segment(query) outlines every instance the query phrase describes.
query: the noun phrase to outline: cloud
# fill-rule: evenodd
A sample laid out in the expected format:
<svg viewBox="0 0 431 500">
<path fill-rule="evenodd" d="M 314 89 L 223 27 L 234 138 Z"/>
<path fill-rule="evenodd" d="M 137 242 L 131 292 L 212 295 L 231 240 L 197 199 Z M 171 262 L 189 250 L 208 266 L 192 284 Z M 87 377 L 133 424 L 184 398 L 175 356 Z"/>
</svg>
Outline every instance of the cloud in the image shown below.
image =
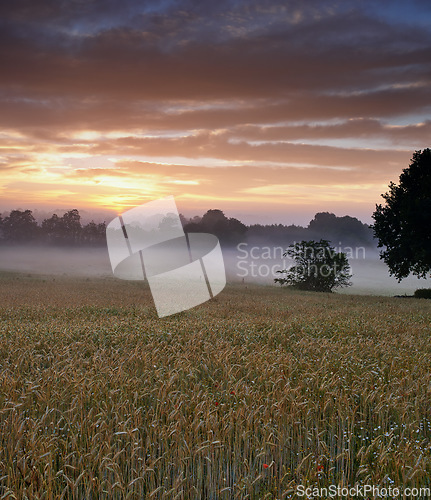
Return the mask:
<svg viewBox="0 0 431 500">
<path fill-rule="evenodd" d="M 365 139 L 369 141 L 380 139 L 385 141 L 389 144 L 426 144 L 431 136 L 431 121 L 427 120 L 418 124 L 402 126 L 391 126 L 373 118 L 351 118 L 334 124 L 330 123 L 314 125 L 303 124 L 276 126 L 261 126 L 251 125 L 239 126 L 233 130 L 232 135 L 249 141 L 293 141 L 303 139 L 318 141 L 324 139 Z"/>
<path fill-rule="evenodd" d="M 428 62 L 431 55 L 429 32 L 421 28 L 415 30 L 374 19 L 354 9 L 330 14 L 319 12 L 307 17 L 307 9 L 297 16 L 301 21 L 291 23 L 275 20 L 280 6 L 267 24 L 258 21 L 259 9 L 249 12 L 234 7 L 223 16 L 219 11 L 214 18 L 209 18 L 197 8 L 192 12 L 180 9 L 159 14 L 140 13 L 137 2 L 129 24 L 102 23 L 90 33 L 80 32 L 78 16 L 74 33 L 57 29 L 48 35 L 30 18 L 32 11 L 27 4 L 25 25 L 34 27 L 29 32 L 18 22 L 4 29 L 1 39 L 0 57 L 7 63 L 8 70 L 2 77 L 3 85 L 39 99 L 63 96 L 82 99 L 94 96 L 107 99 L 168 100 L 240 99 L 285 98 L 293 92 L 328 92 L 350 90 L 368 90 L 378 86 L 414 82 L 430 78 Z M 205 34 L 209 23 L 211 32 L 232 23 L 254 27 L 241 34 L 234 34 L 214 40 Z M 52 2 L 46 4 L 46 17 L 55 19 Z M 281 17 L 289 19 L 300 7 L 292 7 Z M 99 2 L 92 2 L 88 11 L 100 8 Z M 72 1 L 72 19 L 75 14 Z"/>
<path fill-rule="evenodd" d="M 115 189 L 126 189 L 129 178 L 144 190 L 144 178 L 156 195 L 175 188 L 197 198 L 241 200 L 282 198 L 285 188 L 275 189 L 276 184 L 306 191 L 307 186 L 326 186 L 322 202 L 349 186 L 360 186 L 353 192 L 373 192 L 398 175 L 407 164 L 414 150 L 429 146 L 431 98 L 431 30 L 426 22 L 411 23 L 420 13 L 422 21 L 428 19 L 428 6 L 417 0 L 408 12 L 400 2 L 378 5 L 374 2 L 268 1 L 238 1 L 202 2 L 187 0 L 161 2 L 129 0 L 13 1 L 0 4 L 0 61 L 4 70 L 0 78 L 0 125 L 4 131 L 0 138 L 0 169 L 8 174 L 2 182 L 4 198 L 29 195 L 29 184 L 10 184 L 13 173 L 19 183 L 26 174 L 37 189 L 49 196 L 46 185 L 82 183 L 82 194 L 89 203 L 102 203 L 103 193 L 112 201 Z M 69 195 L 81 199 L 76 186 Z M 98 168 L 91 167 L 91 159 L 98 158 Z M 135 185 L 129 185 L 136 200 Z"/>
</svg>

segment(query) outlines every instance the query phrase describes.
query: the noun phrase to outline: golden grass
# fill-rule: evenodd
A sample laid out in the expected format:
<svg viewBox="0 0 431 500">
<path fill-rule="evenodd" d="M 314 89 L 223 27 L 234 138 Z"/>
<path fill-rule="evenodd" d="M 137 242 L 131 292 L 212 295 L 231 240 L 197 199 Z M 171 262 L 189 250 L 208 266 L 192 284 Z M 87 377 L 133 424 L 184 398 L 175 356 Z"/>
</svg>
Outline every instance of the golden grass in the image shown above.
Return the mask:
<svg viewBox="0 0 431 500">
<path fill-rule="evenodd" d="M 431 434 L 430 375 L 431 343 L 431 302 L 423 300 L 290 292 L 279 288 L 231 286 L 213 300 L 189 311 L 160 320 L 156 315 L 148 289 L 141 284 L 108 279 L 98 280 L 26 276 L 2 273 L 0 285 L 0 498 L 35 499 L 75 498 L 80 499 L 270 499 L 293 498 L 296 485 L 363 484 L 406 486 L 431 486 L 430 438 Z"/>
</svg>

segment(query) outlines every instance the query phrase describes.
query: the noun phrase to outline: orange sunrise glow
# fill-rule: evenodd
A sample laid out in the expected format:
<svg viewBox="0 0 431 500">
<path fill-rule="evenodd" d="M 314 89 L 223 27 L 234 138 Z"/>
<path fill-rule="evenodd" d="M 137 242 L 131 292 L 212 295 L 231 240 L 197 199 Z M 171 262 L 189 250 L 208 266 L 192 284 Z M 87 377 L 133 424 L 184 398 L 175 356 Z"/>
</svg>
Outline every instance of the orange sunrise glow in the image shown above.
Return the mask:
<svg viewBox="0 0 431 500">
<path fill-rule="evenodd" d="M 193 215 L 215 207 L 244 220 L 288 223 L 303 222 L 318 210 L 356 216 L 367 222 L 381 194 L 408 164 L 414 150 L 427 147 L 431 135 L 430 106 L 430 31 L 425 16 L 419 16 L 419 4 L 406 14 L 397 2 L 392 3 L 390 14 L 383 5 L 367 3 L 295 2 L 227 3 L 222 6 L 212 2 L 190 4 L 146 2 L 108 3 L 89 2 L 84 15 L 73 1 L 65 11 L 53 0 L 42 9 L 34 2 L 22 0 L 0 8 L 4 25 L 0 49 L 2 61 L 0 120 L 1 211 L 17 208 L 104 210 L 114 214 L 152 199 L 174 194 L 181 211 Z"/>
</svg>

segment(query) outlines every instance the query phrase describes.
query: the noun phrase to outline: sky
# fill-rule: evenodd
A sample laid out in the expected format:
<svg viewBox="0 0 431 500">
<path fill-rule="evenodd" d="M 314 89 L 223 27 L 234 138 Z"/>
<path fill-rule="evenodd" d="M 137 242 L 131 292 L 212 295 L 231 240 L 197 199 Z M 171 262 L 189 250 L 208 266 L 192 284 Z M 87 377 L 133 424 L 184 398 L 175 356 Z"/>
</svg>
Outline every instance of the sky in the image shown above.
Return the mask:
<svg viewBox="0 0 431 500">
<path fill-rule="evenodd" d="M 189 217 L 216 208 L 245 222 L 304 224 L 320 211 L 356 216 L 367 223 L 391 180 L 396 182 L 403 168 L 407 167 L 414 151 L 431 146 L 431 3 L 427 0 L 259 1 L 37 0 L 16 0 L 0 4 L 0 211 L 18 208 L 51 211 L 76 208 L 96 213 L 115 214 L 154 199 L 174 194 L 179 210 Z"/>
</svg>

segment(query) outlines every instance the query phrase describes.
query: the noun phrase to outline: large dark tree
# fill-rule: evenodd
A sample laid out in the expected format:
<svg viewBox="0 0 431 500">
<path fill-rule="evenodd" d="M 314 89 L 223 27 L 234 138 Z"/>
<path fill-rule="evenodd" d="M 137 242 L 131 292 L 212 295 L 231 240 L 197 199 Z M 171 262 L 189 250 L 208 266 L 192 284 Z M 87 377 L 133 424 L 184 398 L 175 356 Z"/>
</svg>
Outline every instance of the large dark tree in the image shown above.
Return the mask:
<svg viewBox="0 0 431 500">
<path fill-rule="evenodd" d="M 373 228 L 379 247 L 385 247 L 380 256 L 388 266 L 391 274 L 400 281 L 411 273 L 419 277 L 426 277 L 427 273 L 431 272 L 431 151 L 429 148 L 415 152 L 408 168 L 404 169 L 400 176 L 398 185 L 392 182 L 389 185 L 389 191 L 381 196 L 385 199 L 385 204 L 377 205 L 372 217 L 375 221 Z"/>
</svg>

